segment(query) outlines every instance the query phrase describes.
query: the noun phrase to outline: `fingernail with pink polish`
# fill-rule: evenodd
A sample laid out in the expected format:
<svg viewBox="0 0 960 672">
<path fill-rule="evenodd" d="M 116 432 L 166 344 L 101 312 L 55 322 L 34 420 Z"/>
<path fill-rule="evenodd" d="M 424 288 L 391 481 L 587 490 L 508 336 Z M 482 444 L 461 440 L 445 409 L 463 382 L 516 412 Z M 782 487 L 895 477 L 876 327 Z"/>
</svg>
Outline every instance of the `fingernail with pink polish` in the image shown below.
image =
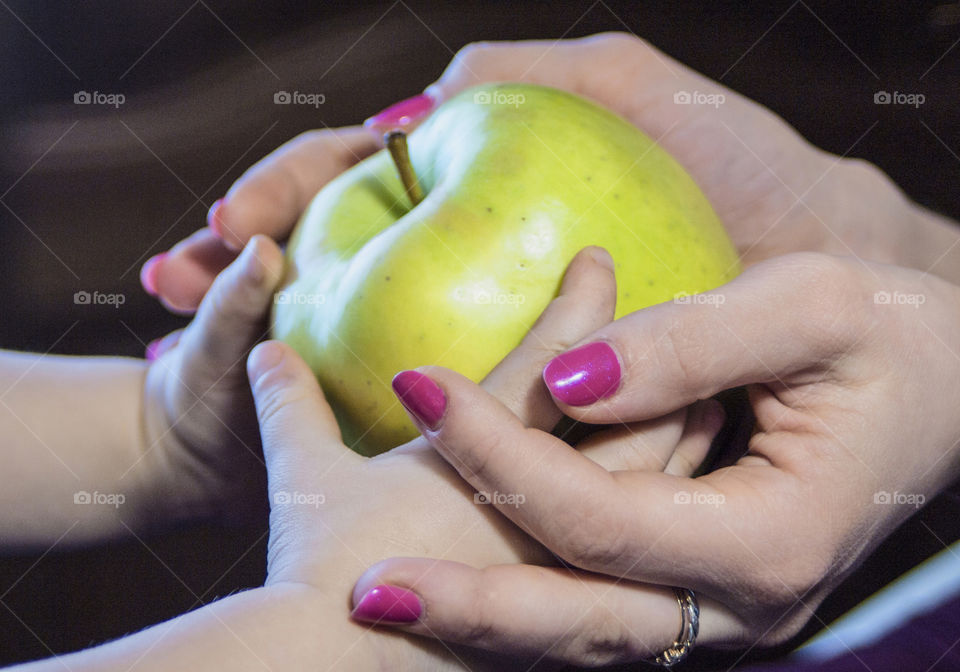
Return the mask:
<svg viewBox="0 0 960 672">
<path fill-rule="evenodd" d="M 411 591 L 402 588 L 386 585 L 379 585 L 367 592 L 361 599 L 352 613 L 353 617 L 360 621 L 380 623 L 409 624 L 417 621 L 422 613 L 422 605 L 418 596 Z"/>
<path fill-rule="evenodd" d="M 425 93 L 417 95 L 394 104 L 366 120 L 364 126 L 380 135 L 392 130 L 406 130 L 410 126 L 418 122 L 430 113 L 435 105 L 434 99 Z"/>
<path fill-rule="evenodd" d="M 223 223 L 220 214 L 224 201 L 223 197 L 215 201 L 208 210 L 206 221 L 208 226 L 217 236 L 222 238 L 223 234 Z"/>
<path fill-rule="evenodd" d="M 150 258 L 143 266 L 141 270 L 140 277 L 141 283 L 147 293 L 152 296 L 156 297 L 158 293 L 157 286 L 157 274 L 159 265 L 167 255 L 167 253 L 161 253 Z"/>
<path fill-rule="evenodd" d="M 618 388 L 621 378 L 621 367 L 615 351 L 605 342 L 595 342 L 571 350 L 556 357 L 548 363 L 543 372 L 543 378 L 553 396 L 561 402 L 571 406 L 585 406 L 612 395 Z"/>
<path fill-rule="evenodd" d="M 393 379 L 392 386 L 395 393 L 405 408 L 423 424 L 433 431 L 438 427 L 445 411 L 446 403 L 446 398 L 441 388 L 427 376 L 416 371 L 409 370 L 398 373 Z"/>
<path fill-rule="evenodd" d="M 163 339 L 157 339 L 152 341 L 147 345 L 145 353 L 145 359 L 152 362 L 159 358 L 162 353 L 160 350 L 161 343 Z"/>
</svg>

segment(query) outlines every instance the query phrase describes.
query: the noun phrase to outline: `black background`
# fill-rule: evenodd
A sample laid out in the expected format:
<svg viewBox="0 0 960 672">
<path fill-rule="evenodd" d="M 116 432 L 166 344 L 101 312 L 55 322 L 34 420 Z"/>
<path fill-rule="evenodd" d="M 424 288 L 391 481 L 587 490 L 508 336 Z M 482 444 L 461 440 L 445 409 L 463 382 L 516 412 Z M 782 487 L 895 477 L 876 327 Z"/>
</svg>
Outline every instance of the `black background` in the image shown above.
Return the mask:
<svg viewBox="0 0 960 672">
<path fill-rule="evenodd" d="M 960 71 L 960 7 L 930 2 L 596 2 L 328 3 L 293 0 L 275 1 L 36 2 L 21 0 L 0 8 L 0 321 L 0 347 L 56 353 L 142 355 L 143 344 L 186 322 L 165 312 L 139 288 L 140 264 L 202 225 L 206 209 L 248 165 L 304 129 L 355 123 L 386 105 L 421 90 L 440 73 L 456 49 L 473 40 L 573 37 L 609 30 L 631 30 L 683 62 L 774 109 L 817 146 L 877 162 L 916 200 L 951 216 L 960 216 L 960 117 L 956 98 Z M 70 651 L 147 626 L 239 588 L 260 584 L 264 570 L 264 523 L 234 530 L 195 528 L 148 540 L 149 548 L 137 541 L 89 551 L 0 558 L 0 664 Z M 947 494 L 898 531 L 817 615 L 825 622 L 914 563 L 960 537 L 956 499 Z M 124 93 L 127 102 L 118 110 L 72 104 L 78 90 Z M 77 290 L 124 293 L 127 301 L 121 309 L 73 305 Z M 323 92 L 327 100 L 321 108 L 273 105 L 274 91 Z M 872 94 L 880 90 L 923 93 L 923 107 L 875 106 Z"/>
</svg>

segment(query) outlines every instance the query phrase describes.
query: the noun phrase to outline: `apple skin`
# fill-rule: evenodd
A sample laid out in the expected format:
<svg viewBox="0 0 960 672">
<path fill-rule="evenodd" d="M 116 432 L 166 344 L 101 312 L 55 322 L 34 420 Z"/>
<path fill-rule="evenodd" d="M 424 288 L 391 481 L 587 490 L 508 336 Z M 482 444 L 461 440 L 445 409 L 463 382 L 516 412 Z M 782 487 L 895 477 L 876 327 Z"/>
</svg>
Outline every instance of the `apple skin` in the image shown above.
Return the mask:
<svg viewBox="0 0 960 672">
<path fill-rule="evenodd" d="M 737 253 L 706 197 L 676 160 L 630 123 L 591 102 L 559 90 L 526 84 L 498 84 L 469 88 L 438 108 L 409 138 L 411 160 L 427 195 L 421 204 L 411 209 L 389 155 L 382 150 L 339 176 L 319 192 L 302 217 L 287 247 L 288 277 L 275 302 L 273 335 L 294 347 L 313 369 L 336 414 L 348 445 L 361 454 L 375 455 L 418 435 L 393 393 L 389 381 L 400 370 L 433 364 L 452 368 L 478 382 L 521 340 L 559 288 L 565 268 L 578 251 L 589 244 L 603 246 L 614 256 L 618 285 L 616 317 L 674 298 L 679 293 L 698 293 L 722 285 L 741 272 Z"/>
</svg>

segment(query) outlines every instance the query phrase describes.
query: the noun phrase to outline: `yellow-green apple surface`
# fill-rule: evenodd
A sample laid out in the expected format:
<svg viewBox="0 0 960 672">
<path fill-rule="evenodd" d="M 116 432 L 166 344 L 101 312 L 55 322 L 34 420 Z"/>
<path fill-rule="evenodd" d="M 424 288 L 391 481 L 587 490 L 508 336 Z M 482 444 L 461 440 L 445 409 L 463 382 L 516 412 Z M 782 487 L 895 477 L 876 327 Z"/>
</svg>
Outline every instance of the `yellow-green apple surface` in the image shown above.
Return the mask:
<svg viewBox="0 0 960 672">
<path fill-rule="evenodd" d="M 336 413 L 348 445 L 365 454 L 379 453 L 414 437 L 417 433 L 391 390 L 390 381 L 401 370 L 432 364 L 451 368 L 480 381 L 520 341 L 558 290 L 567 263 L 586 245 L 602 245 L 614 256 L 618 284 L 617 317 L 678 296 L 712 289 L 732 279 L 740 270 L 737 254 L 709 202 L 685 170 L 650 138 L 617 115 L 570 93 L 534 85 L 504 84 L 475 87 L 446 102 L 409 136 L 409 155 L 426 197 L 413 208 L 386 150 L 359 163 L 322 189 L 305 212 L 288 245 L 288 278 L 275 303 L 274 336 L 291 344 L 310 364 Z"/>
</svg>

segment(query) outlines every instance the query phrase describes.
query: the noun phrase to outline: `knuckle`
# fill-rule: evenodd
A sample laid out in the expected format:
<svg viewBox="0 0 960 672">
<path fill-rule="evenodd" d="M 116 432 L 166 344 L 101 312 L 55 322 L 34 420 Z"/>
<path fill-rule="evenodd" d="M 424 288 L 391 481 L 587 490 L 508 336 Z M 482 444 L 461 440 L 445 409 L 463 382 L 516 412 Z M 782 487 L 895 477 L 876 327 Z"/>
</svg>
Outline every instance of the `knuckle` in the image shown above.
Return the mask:
<svg viewBox="0 0 960 672">
<path fill-rule="evenodd" d="M 777 626 L 771 629 L 765 628 L 760 632 L 757 633 L 756 639 L 763 647 L 768 648 L 777 647 L 786 644 L 798 634 L 809 619 L 810 613 L 804 613 L 806 609 L 797 609 L 790 614 L 784 617 Z"/>
<path fill-rule="evenodd" d="M 592 513 L 585 507 L 577 512 L 572 512 L 571 517 L 557 520 L 561 527 L 560 540 L 555 551 L 559 557 L 569 564 L 591 571 L 602 571 L 612 569 L 624 555 L 626 549 L 623 534 L 618 531 L 615 517 L 601 510 Z"/>
<path fill-rule="evenodd" d="M 583 39 L 583 44 L 595 51 L 596 58 L 611 65 L 621 66 L 625 57 L 636 59 L 640 62 L 647 63 L 657 58 L 657 50 L 645 40 L 628 32 L 618 31 L 610 31 L 591 36 Z M 570 46 L 576 48 L 575 44 L 581 40 L 572 40 Z M 575 57 L 575 53 L 570 54 Z"/>
<path fill-rule="evenodd" d="M 479 72 L 487 62 L 492 52 L 497 49 L 494 43 L 485 41 L 480 41 L 467 44 L 463 47 L 455 54 L 452 65 L 455 73 L 460 74 L 466 74 L 474 79 L 482 77 L 482 73 Z M 463 69 L 467 73 L 461 73 Z"/>
<path fill-rule="evenodd" d="M 794 548 L 784 543 L 783 548 L 790 548 L 789 552 L 782 552 L 767 560 L 752 563 L 753 569 L 751 582 L 755 585 L 761 603 L 778 611 L 778 618 L 783 612 L 784 607 L 796 607 L 823 583 L 830 570 L 830 563 L 823 561 L 821 554 Z"/>
<path fill-rule="evenodd" d="M 799 252 L 786 255 L 781 258 L 782 268 L 780 273 L 793 280 L 794 293 L 812 296 L 832 302 L 849 300 L 849 289 L 851 284 L 855 285 L 860 282 L 862 275 L 862 268 L 854 259 L 815 252 Z"/>
<path fill-rule="evenodd" d="M 840 169 L 847 179 L 845 183 L 847 188 L 865 198 L 876 199 L 880 194 L 885 200 L 883 205 L 893 208 L 895 213 L 901 208 L 909 207 L 909 200 L 884 170 L 874 163 L 865 159 L 852 157 L 846 157 L 841 160 Z M 836 157 L 832 155 L 826 155 L 826 160 L 835 161 Z"/>
<path fill-rule="evenodd" d="M 496 581 L 496 568 L 492 567 L 478 570 L 477 577 L 472 589 L 471 609 L 465 611 L 462 623 L 458 625 L 458 639 L 464 643 L 476 646 L 482 646 L 490 641 L 495 632 L 494 624 L 500 622 L 502 615 L 498 613 L 499 600 L 495 589 Z"/>
<path fill-rule="evenodd" d="M 274 371 L 270 371 L 259 378 L 254 384 L 253 393 L 256 403 L 258 418 L 265 441 L 276 424 L 276 431 L 283 431 L 282 423 L 277 423 L 276 419 L 290 406 L 297 403 L 306 398 L 307 394 L 296 381 L 280 380 Z"/>
<path fill-rule="evenodd" d="M 786 255 L 777 262 L 780 284 L 789 293 L 787 297 L 781 295 L 780 300 L 785 298 L 813 316 L 825 318 L 809 320 L 802 335 L 812 343 L 843 350 L 851 339 L 858 340 L 863 330 L 871 320 L 871 310 L 873 306 L 873 296 L 864 272 L 864 263 L 854 259 L 812 252 L 802 252 Z"/>
<path fill-rule="evenodd" d="M 667 465 L 670 467 L 671 473 L 686 476 L 693 474 L 700 466 L 703 461 L 700 455 L 694 456 L 681 450 L 673 453 L 668 459 Z"/>
<path fill-rule="evenodd" d="M 502 450 L 505 439 L 497 433 L 489 433 L 481 437 L 477 437 L 465 445 L 457 438 L 455 447 L 453 447 L 454 439 L 449 432 L 449 426 L 445 424 L 442 434 L 436 438 L 437 446 L 448 458 L 456 470 L 468 480 L 486 483 L 492 471 L 490 466 L 496 454 Z"/>
<path fill-rule="evenodd" d="M 313 148 L 319 145 L 327 144 L 334 141 L 334 131 L 330 129 L 312 129 L 300 133 L 293 138 L 288 144 L 289 147 L 295 147 L 300 148 L 306 146 Z"/>
<path fill-rule="evenodd" d="M 561 649 L 562 657 L 565 661 L 584 667 L 600 667 L 636 658 L 639 654 L 634 643 L 635 638 L 629 627 L 612 609 L 601 603 L 588 610 L 583 622 L 588 624 L 584 630 L 575 634 Z"/>
<path fill-rule="evenodd" d="M 819 586 L 830 571 L 830 563 L 823 560 L 823 556 L 816 553 L 795 553 L 792 561 L 786 563 L 782 575 L 786 590 L 791 600 L 802 598 Z"/>
<path fill-rule="evenodd" d="M 613 51 L 619 52 L 626 49 L 632 49 L 645 43 L 642 39 L 632 34 L 622 31 L 609 31 L 597 35 L 592 38 L 599 47 Z"/>
<path fill-rule="evenodd" d="M 652 355 L 656 361 L 657 369 L 666 372 L 665 381 L 669 381 L 669 385 L 675 389 L 683 391 L 693 388 L 698 380 L 702 378 L 702 373 L 708 361 L 704 348 L 709 340 L 703 337 L 708 328 L 696 313 L 703 312 L 697 307 L 690 307 L 690 311 L 685 313 L 682 319 L 676 319 L 666 325 L 666 330 L 657 338 L 652 347 Z"/>
</svg>

